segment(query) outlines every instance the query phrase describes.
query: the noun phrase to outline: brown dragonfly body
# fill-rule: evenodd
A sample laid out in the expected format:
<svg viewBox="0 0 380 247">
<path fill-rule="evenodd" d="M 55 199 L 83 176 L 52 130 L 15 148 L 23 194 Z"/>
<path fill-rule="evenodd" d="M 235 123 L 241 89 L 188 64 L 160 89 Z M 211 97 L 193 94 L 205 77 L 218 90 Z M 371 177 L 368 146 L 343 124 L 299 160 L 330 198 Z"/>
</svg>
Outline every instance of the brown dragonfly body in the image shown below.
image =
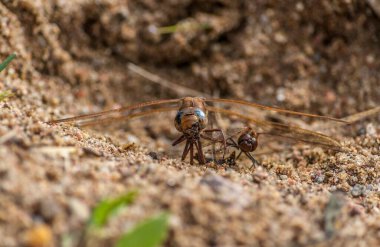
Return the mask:
<svg viewBox="0 0 380 247">
<path fill-rule="evenodd" d="M 202 138 L 212 140 L 211 138 L 203 134 L 202 132 L 212 132 L 217 131 L 223 133 L 220 129 L 205 129 L 208 123 L 207 112 L 206 106 L 203 98 L 187 97 L 182 99 L 181 105 L 178 111 L 174 121 L 176 129 L 183 134 L 172 144 L 174 146 L 184 141 L 186 141 L 185 147 L 182 154 L 182 160 L 184 160 L 190 151 L 190 163 L 193 164 L 194 152 L 194 146 L 198 153 L 198 161 L 202 164 L 206 163 L 200 139 Z"/>
<path fill-rule="evenodd" d="M 182 156 L 183 161 L 190 152 L 190 163 L 192 164 L 195 157 L 194 151 L 198 151 L 198 163 L 205 164 L 205 158 L 202 148 L 201 139 L 206 139 L 221 143 L 226 147 L 226 142 L 222 129 L 206 129 L 208 121 L 208 112 L 220 113 L 228 116 L 236 118 L 240 121 L 257 126 L 275 135 L 280 135 L 311 143 L 327 146 L 339 147 L 340 145 L 336 140 L 320 133 L 293 126 L 272 122 L 257 119 L 248 115 L 234 111 L 205 104 L 207 103 L 217 103 L 250 107 L 298 116 L 302 116 L 334 121 L 343 123 L 347 123 L 347 121 L 330 117 L 298 112 L 272 107 L 262 105 L 242 100 L 222 99 L 207 99 L 199 97 L 186 97 L 179 99 L 169 99 L 152 101 L 100 112 L 51 121 L 49 123 L 53 124 L 58 123 L 76 123 L 80 126 L 85 126 L 97 124 L 113 122 L 117 120 L 128 120 L 134 118 L 141 117 L 161 112 L 178 111 L 174 120 L 175 128 L 183 134 L 171 144 L 174 146 L 186 141 Z M 256 149 L 257 145 L 257 135 L 250 127 L 246 132 L 242 133 L 236 143 L 231 137 L 228 141 L 230 146 L 237 148 L 246 155 L 253 161 L 255 160 L 250 153 Z M 206 133 L 220 132 L 218 139 L 214 139 Z M 167 106 L 174 103 L 178 106 Z"/>
</svg>

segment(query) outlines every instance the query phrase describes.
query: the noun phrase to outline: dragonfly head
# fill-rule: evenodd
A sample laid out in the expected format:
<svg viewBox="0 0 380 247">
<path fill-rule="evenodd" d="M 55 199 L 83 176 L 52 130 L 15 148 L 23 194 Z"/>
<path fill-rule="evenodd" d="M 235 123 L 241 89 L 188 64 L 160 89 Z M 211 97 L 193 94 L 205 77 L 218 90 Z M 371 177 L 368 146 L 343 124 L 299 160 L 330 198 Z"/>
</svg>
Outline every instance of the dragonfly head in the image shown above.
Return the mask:
<svg viewBox="0 0 380 247">
<path fill-rule="evenodd" d="M 193 107 L 189 107 L 178 111 L 174 121 L 176 129 L 181 132 L 187 134 L 191 134 L 195 132 L 198 132 L 203 129 L 206 128 L 207 122 L 207 117 L 205 113 L 202 109 Z"/>
<path fill-rule="evenodd" d="M 244 152 L 252 152 L 257 149 L 258 143 L 258 134 L 252 130 L 249 130 L 251 131 L 242 134 L 238 139 L 238 145 L 240 149 Z"/>
<path fill-rule="evenodd" d="M 181 132 L 192 136 L 199 135 L 199 133 L 202 129 L 206 128 L 208 120 L 207 120 L 205 100 L 204 98 L 196 97 L 186 97 L 181 100 L 180 106 L 174 121 L 176 129 Z"/>
</svg>

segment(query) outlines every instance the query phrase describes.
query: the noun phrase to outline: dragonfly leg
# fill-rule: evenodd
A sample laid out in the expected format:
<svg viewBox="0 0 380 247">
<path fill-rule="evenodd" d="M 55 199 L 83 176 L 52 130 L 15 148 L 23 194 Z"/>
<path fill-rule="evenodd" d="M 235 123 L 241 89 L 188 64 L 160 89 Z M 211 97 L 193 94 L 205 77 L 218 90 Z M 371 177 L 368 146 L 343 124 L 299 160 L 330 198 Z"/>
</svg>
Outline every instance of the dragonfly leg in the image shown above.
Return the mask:
<svg viewBox="0 0 380 247">
<path fill-rule="evenodd" d="M 200 164 L 204 164 L 206 163 L 202 148 L 201 142 L 199 138 L 195 143 L 196 149 L 197 147 L 199 162 Z"/>
<path fill-rule="evenodd" d="M 194 151 L 194 147 L 193 149 L 194 143 L 190 143 L 190 165 L 193 165 Z"/>
<path fill-rule="evenodd" d="M 224 162 L 225 163 L 229 165 L 229 166 L 233 166 L 236 165 L 236 153 L 234 150 L 227 158 L 223 160 Z"/>
<path fill-rule="evenodd" d="M 216 157 L 215 146 L 214 144 L 218 142 L 224 143 L 223 144 L 223 155 L 222 160 L 224 160 L 225 155 L 227 146 L 226 144 L 226 140 L 224 134 L 224 132 L 220 129 L 205 129 L 207 130 L 203 130 L 203 132 L 219 132 L 221 133 L 221 137 L 222 139 L 213 138 L 208 136 L 201 133 L 200 136 L 205 139 L 213 142 L 213 160 L 216 161 Z"/>
<path fill-rule="evenodd" d="M 202 130 L 205 132 L 210 132 L 221 131 L 221 129 L 217 128 L 213 128 L 215 129 L 210 129 Z"/>
<path fill-rule="evenodd" d="M 217 139 L 211 138 L 209 136 L 209 140 L 211 140 L 217 142 L 222 142 L 224 145 L 224 149 L 226 146 L 226 141 L 223 130 L 219 129 L 205 129 L 207 130 L 203 130 L 203 132 L 220 132 L 222 137 L 222 141 Z M 204 137 L 204 136 L 202 137 L 206 139 L 208 139 Z"/>
<path fill-rule="evenodd" d="M 212 138 L 208 136 L 204 135 L 201 133 L 200 136 L 202 138 L 213 142 L 213 151 L 212 149 L 213 153 L 213 159 L 215 162 L 216 158 L 215 145 L 214 147 L 215 142 L 219 142 L 219 140 Z"/>
<path fill-rule="evenodd" d="M 172 146 L 174 146 L 180 143 L 181 143 L 187 139 L 185 135 L 183 135 L 181 136 L 172 143 Z"/>
<path fill-rule="evenodd" d="M 220 130 L 222 136 L 223 142 L 223 153 L 222 160 L 226 159 L 225 158 L 225 155 L 227 147 L 227 145 L 226 140 L 224 134 L 222 130 Z"/>
<path fill-rule="evenodd" d="M 241 150 L 240 152 L 236 158 L 234 159 L 236 160 L 240 157 L 243 152 Z"/>
<path fill-rule="evenodd" d="M 203 139 L 209 140 L 214 142 L 218 142 L 218 140 L 207 136 L 202 134 L 200 134 L 200 137 L 205 138 Z"/>
<path fill-rule="evenodd" d="M 190 143 L 188 139 L 186 142 L 186 143 L 185 147 L 183 151 L 182 157 L 181 159 L 182 161 L 185 160 L 186 157 L 190 149 Z"/>
<path fill-rule="evenodd" d="M 227 138 L 226 141 L 226 145 L 239 149 L 239 147 L 237 143 L 230 137 L 231 138 Z"/>
<path fill-rule="evenodd" d="M 257 161 L 250 153 L 246 152 L 245 151 L 245 155 L 252 161 L 252 166 L 249 168 L 251 169 L 256 165 L 261 165 L 260 162 Z"/>
</svg>

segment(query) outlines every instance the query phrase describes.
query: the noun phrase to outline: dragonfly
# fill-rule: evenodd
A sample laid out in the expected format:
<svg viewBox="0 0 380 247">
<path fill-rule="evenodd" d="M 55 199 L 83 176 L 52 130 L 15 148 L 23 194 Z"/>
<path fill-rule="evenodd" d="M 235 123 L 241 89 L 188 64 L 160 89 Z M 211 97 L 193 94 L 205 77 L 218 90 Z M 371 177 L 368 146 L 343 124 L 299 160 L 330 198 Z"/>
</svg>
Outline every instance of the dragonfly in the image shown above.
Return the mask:
<svg viewBox="0 0 380 247">
<path fill-rule="evenodd" d="M 302 137 L 298 132 L 295 136 L 290 130 L 289 132 L 279 131 L 278 126 L 280 125 L 277 123 L 271 123 L 272 127 L 274 124 L 276 128 L 271 128 L 269 124 L 266 131 L 261 132 L 253 130 L 252 126 L 246 125 L 243 127 L 228 129 L 229 133 L 227 133 L 226 142 L 227 147 L 231 147 L 236 149 L 240 151 L 238 155 L 234 152 L 226 159 L 221 159 L 225 162 L 229 164 L 235 164 L 235 162 L 243 153 L 251 160 L 252 164 L 251 168 L 256 165 L 261 164 L 253 157 L 252 153 L 258 148 L 259 137 L 266 136 L 270 136 L 275 137 L 277 141 L 279 136 L 284 139 L 292 139 L 295 141 L 299 141 L 307 143 L 320 145 L 329 147 L 331 149 L 338 151 L 343 151 L 339 149 L 338 150 L 337 146 L 326 143 L 322 143 L 314 142 L 315 138 L 309 138 Z M 347 122 L 346 126 L 351 125 L 360 121 L 366 118 L 371 117 L 379 113 L 380 113 L 380 106 L 378 106 L 373 108 L 347 116 L 342 119 Z M 333 128 L 339 127 L 337 125 L 333 126 L 331 125 L 324 130 L 330 130 Z M 284 124 L 280 124 L 281 128 L 285 127 Z M 265 154 L 265 152 L 260 154 Z"/>
<path fill-rule="evenodd" d="M 311 140 L 307 140 L 306 135 L 300 140 L 300 136 L 306 133 L 298 133 L 295 135 L 290 131 L 286 133 L 279 133 L 283 131 L 274 128 L 270 131 L 266 132 L 255 131 L 251 126 L 247 125 L 246 126 L 237 128 L 228 129 L 226 136 L 226 149 L 232 148 L 237 150 L 238 154 L 234 151 L 230 152 L 227 156 L 226 151 L 222 152 L 220 146 L 216 152 L 219 153 L 223 152 L 223 157 L 217 162 L 221 163 L 225 163 L 229 165 L 235 165 L 237 160 L 244 154 L 252 163 L 250 170 L 261 163 L 254 157 L 253 152 L 257 151 L 258 147 L 260 147 L 260 151 L 256 155 L 261 155 L 275 152 L 280 150 L 278 144 L 283 141 L 300 142 L 327 147 L 336 151 L 342 151 L 337 143 L 316 142 Z M 277 143 L 277 150 L 273 149 L 272 142 Z M 213 137 L 220 142 L 221 138 Z M 320 134 L 318 133 L 318 138 L 320 138 Z M 208 145 L 214 145 L 212 143 Z M 259 143 L 259 138 L 260 140 L 260 146 Z M 313 137 L 314 141 L 315 137 Z"/>
<path fill-rule="evenodd" d="M 295 116 L 300 116 L 331 121 L 342 123 L 349 123 L 348 121 L 332 117 L 307 113 L 303 113 L 280 108 L 267 106 L 243 100 L 216 98 L 190 97 L 176 99 L 163 99 L 151 101 L 99 112 L 55 120 L 48 122 L 49 124 L 68 123 L 75 123 L 79 126 L 87 126 L 124 120 L 125 121 L 135 118 L 142 117 L 162 112 L 169 112 L 176 111 L 176 115 L 174 119 L 174 127 L 182 134 L 172 143 L 172 147 L 184 142 L 186 143 L 182 153 L 181 160 L 185 160 L 188 155 L 190 156 L 190 165 L 196 160 L 201 164 L 205 164 L 206 160 L 203 151 L 201 139 L 222 143 L 226 148 L 227 142 L 223 130 L 219 128 L 215 128 L 207 129 L 208 117 L 209 112 L 221 114 L 231 118 L 236 118 L 240 121 L 248 123 L 271 131 L 276 134 L 319 145 L 339 148 L 340 144 L 337 140 L 324 134 L 294 126 L 257 119 L 253 116 L 212 105 L 217 103 L 223 104 L 248 107 Z M 213 138 L 211 133 L 219 133 L 220 138 Z M 197 151 L 197 156 L 194 152 Z"/>
<path fill-rule="evenodd" d="M 249 158 L 251 160 L 252 164 L 251 168 L 257 164 L 258 165 L 260 164 L 253 156 L 251 153 L 255 151 L 257 149 L 258 145 L 258 138 L 260 133 L 256 132 L 252 128 L 247 126 L 242 128 L 234 135 L 230 135 L 226 140 L 226 144 L 228 147 L 232 147 L 240 151 L 237 157 L 234 151 L 228 158 L 230 164 L 236 163 L 234 162 L 243 154 Z M 237 139 L 235 142 L 234 137 L 236 135 L 238 135 Z"/>
</svg>

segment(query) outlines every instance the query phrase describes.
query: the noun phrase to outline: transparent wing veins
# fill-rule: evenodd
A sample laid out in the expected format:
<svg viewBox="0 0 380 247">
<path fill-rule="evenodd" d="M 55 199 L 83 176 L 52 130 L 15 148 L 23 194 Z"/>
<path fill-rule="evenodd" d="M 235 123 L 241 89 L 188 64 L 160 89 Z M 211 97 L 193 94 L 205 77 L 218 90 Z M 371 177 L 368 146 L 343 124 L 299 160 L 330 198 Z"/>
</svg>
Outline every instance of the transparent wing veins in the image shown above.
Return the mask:
<svg viewBox="0 0 380 247">
<path fill-rule="evenodd" d="M 293 115 L 310 117 L 334 121 L 344 123 L 350 123 L 344 119 L 340 119 L 332 117 L 313 114 L 308 113 L 304 113 L 288 110 L 275 107 L 271 107 L 255 103 L 242 100 L 229 99 L 215 98 L 210 98 L 212 99 L 208 99 L 204 100 L 207 102 L 211 102 L 228 103 L 242 105 L 253 107 L 266 110 L 289 114 Z"/>
<path fill-rule="evenodd" d="M 71 123 L 83 120 L 88 120 L 88 122 L 96 122 L 100 118 L 101 120 L 109 118 L 112 119 L 118 118 L 122 118 L 132 114 L 132 115 L 135 113 L 131 113 L 129 112 L 138 109 L 142 109 L 146 107 L 154 106 L 158 106 L 163 104 L 176 103 L 180 100 L 178 99 L 166 99 L 164 100 L 158 100 L 147 102 L 132 105 L 115 109 L 108 110 L 100 112 L 66 118 L 55 120 L 53 120 L 48 122 L 49 124 L 66 123 Z M 116 113 L 116 116 L 112 116 L 115 115 Z M 168 108 L 163 108 L 166 109 Z M 142 114 L 145 115 L 147 114 Z"/>
<path fill-rule="evenodd" d="M 243 121 L 243 120 L 255 125 L 262 127 L 265 131 L 260 134 L 276 135 L 284 137 L 302 141 L 321 145 L 330 146 L 341 147 L 340 143 L 336 140 L 330 137 L 323 134 L 305 129 L 299 127 L 293 126 L 277 123 L 258 120 L 248 116 L 229 110 L 221 108 L 209 106 L 207 110 L 214 112 L 218 112 L 227 115 L 236 117 Z"/>
</svg>

